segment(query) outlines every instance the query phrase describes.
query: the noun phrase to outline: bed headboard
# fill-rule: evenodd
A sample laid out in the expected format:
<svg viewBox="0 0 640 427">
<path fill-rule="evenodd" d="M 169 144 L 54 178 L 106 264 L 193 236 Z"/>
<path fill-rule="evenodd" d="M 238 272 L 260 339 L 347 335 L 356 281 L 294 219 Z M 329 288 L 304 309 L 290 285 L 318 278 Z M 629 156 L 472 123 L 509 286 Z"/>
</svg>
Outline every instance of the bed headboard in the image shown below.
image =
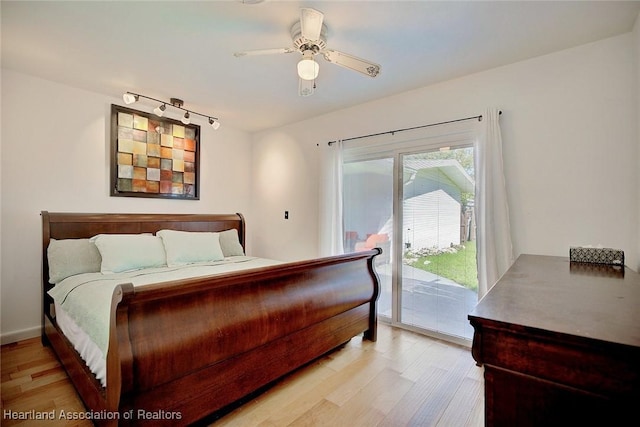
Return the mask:
<svg viewBox="0 0 640 427">
<path fill-rule="evenodd" d="M 51 287 L 49 280 L 49 270 L 47 256 L 47 249 L 51 239 L 68 239 L 89 238 L 98 234 L 125 234 L 154 233 L 163 229 L 186 231 L 215 232 L 234 228 L 238 230 L 238 234 L 241 245 L 245 250 L 245 225 L 244 218 L 240 213 L 232 214 L 132 214 L 102 213 L 58 213 L 42 211 L 42 266 L 43 284 L 45 294 Z"/>
</svg>

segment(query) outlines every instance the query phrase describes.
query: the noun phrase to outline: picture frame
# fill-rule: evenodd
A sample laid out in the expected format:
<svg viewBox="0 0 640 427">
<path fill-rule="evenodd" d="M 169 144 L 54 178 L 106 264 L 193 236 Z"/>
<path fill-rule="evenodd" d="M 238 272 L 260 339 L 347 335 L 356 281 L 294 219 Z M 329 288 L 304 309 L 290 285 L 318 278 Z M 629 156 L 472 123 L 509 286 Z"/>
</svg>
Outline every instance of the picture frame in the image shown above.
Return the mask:
<svg viewBox="0 0 640 427">
<path fill-rule="evenodd" d="M 199 200 L 200 136 L 200 125 L 184 124 L 180 121 L 112 104 L 111 109 L 111 157 L 110 162 L 111 196 L 157 198 Z"/>
</svg>

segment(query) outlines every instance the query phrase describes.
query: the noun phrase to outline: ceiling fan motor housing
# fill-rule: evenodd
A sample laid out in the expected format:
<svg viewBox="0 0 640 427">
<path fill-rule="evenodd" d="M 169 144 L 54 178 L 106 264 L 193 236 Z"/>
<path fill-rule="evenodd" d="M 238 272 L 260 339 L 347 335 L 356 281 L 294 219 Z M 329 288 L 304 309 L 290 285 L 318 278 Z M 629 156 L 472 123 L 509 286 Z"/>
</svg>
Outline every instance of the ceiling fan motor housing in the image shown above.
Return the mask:
<svg viewBox="0 0 640 427">
<path fill-rule="evenodd" d="M 326 42 L 327 28 L 325 24 L 323 24 L 319 40 L 309 40 L 302 36 L 301 30 L 301 26 L 300 22 L 295 22 L 291 29 L 291 34 L 293 41 L 293 45 L 299 52 L 303 53 L 308 50 L 312 51 L 314 55 L 326 48 Z"/>
</svg>

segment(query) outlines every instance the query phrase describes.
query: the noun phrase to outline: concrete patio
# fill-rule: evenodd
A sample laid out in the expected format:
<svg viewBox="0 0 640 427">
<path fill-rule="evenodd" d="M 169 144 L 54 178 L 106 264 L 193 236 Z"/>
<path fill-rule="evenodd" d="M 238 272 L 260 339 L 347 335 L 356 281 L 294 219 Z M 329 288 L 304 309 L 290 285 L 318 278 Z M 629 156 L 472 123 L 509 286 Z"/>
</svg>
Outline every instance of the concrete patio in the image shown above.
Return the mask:
<svg viewBox="0 0 640 427">
<path fill-rule="evenodd" d="M 471 340 L 473 336 L 473 329 L 466 316 L 477 305 L 477 293 L 452 281 L 429 272 L 406 265 L 402 265 L 403 282 L 402 301 L 402 319 L 403 323 L 421 328 L 435 331 L 440 333 Z M 380 278 L 381 284 L 381 293 L 378 303 L 378 313 L 382 316 L 391 317 L 391 264 L 376 265 L 376 270 Z"/>
</svg>

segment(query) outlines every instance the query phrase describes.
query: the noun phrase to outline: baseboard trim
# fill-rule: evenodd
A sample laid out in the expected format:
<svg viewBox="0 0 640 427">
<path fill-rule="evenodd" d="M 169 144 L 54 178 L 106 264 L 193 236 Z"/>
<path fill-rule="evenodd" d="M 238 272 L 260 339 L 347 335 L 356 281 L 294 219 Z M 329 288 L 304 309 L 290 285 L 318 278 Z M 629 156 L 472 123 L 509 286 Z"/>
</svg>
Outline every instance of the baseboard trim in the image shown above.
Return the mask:
<svg viewBox="0 0 640 427">
<path fill-rule="evenodd" d="M 37 326 L 31 328 L 5 333 L 0 336 L 0 341 L 1 345 L 9 344 L 12 343 L 40 336 L 41 334 L 41 326 Z"/>
</svg>

